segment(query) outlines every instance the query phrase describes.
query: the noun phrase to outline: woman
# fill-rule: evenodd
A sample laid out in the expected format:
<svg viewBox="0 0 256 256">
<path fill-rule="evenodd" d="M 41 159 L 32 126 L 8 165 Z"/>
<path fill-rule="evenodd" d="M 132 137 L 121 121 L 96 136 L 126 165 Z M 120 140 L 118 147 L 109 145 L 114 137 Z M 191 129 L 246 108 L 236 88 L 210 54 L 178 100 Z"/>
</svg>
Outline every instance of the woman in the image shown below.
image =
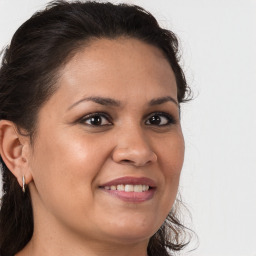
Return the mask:
<svg viewBox="0 0 256 256">
<path fill-rule="evenodd" d="M 81 2 L 70 3 L 58 1 L 49 5 L 45 10 L 37 13 L 20 27 L 14 35 L 9 48 L 5 52 L 0 73 L 0 149 L 3 174 L 3 195 L 0 216 L 0 244 L 2 256 L 9 255 L 77 255 L 171 255 L 185 247 L 184 228 L 177 218 L 174 203 L 177 192 L 184 154 L 184 143 L 180 122 L 180 103 L 185 101 L 185 96 L 188 88 L 177 58 L 178 44 L 175 35 L 170 31 L 160 28 L 154 17 L 140 7 L 107 3 Z"/>
</svg>

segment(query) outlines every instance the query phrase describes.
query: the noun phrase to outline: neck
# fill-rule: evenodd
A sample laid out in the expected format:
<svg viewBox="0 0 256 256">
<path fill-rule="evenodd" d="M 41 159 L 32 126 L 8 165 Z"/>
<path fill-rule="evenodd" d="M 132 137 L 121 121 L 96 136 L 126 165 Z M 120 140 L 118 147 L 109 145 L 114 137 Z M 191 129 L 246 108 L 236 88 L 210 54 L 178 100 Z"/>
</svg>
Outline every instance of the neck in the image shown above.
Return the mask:
<svg viewBox="0 0 256 256">
<path fill-rule="evenodd" d="M 97 230 L 88 230 L 86 232 L 75 230 L 66 224 L 59 218 L 57 218 L 43 207 L 40 207 L 40 202 L 38 199 L 36 208 L 37 210 L 34 214 L 34 230 L 32 238 L 30 241 L 16 256 L 67 256 L 73 255 L 80 256 L 111 256 L 115 255 L 124 256 L 132 256 L 136 255 L 143 256 L 147 256 L 147 249 L 149 238 L 140 239 L 136 238 L 117 236 L 110 236 L 106 234 L 97 233 Z"/>
<path fill-rule="evenodd" d="M 60 244 L 52 244 L 45 241 L 37 241 L 37 239 L 32 238 L 30 242 L 26 246 L 26 247 L 14 256 L 35 256 L 33 255 L 42 256 L 68 256 L 72 255 L 81 256 L 111 256 L 115 255 L 124 256 L 135 256 L 133 255 L 147 256 L 147 243 L 143 244 L 134 244 L 124 245 L 96 243 L 90 242 L 86 242 L 82 245 L 78 243 L 74 243 L 70 241 L 61 247 Z"/>
<path fill-rule="evenodd" d="M 135 256 L 133 255 L 147 256 L 147 247 L 149 239 L 133 242 L 135 241 L 119 241 L 103 240 L 99 241 L 90 237 L 86 237 L 76 233 L 60 225 L 49 225 L 44 222 L 39 222 L 45 224 L 38 227 L 35 224 L 34 231 L 32 238 L 22 251 L 15 255 L 18 256 L 68 256 L 72 255 L 81 256 L 111 256 L 115 255 L 124 256 Z"/>
</svg>

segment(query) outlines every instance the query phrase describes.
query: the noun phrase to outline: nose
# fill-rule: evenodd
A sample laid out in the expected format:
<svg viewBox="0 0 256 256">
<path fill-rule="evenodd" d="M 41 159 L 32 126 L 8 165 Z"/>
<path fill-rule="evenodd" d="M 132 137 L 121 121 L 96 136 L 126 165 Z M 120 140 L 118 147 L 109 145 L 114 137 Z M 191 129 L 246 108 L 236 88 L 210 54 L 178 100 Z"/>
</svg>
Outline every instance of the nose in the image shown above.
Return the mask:
<svg viewBox="0 0 256 256">
<path fill-rule="evenodd" d="M 112 158 L 115 162 L 123 164 L 129 164 L 140 167 L 157 162 L 157 155 L 150 144 L 148 139 L 143 132 L 141 128 L 132 128 L 130 126 L 127 130 L 122 132 L 117 135 L 117 144 L 113 151 Z"/>
</svg>

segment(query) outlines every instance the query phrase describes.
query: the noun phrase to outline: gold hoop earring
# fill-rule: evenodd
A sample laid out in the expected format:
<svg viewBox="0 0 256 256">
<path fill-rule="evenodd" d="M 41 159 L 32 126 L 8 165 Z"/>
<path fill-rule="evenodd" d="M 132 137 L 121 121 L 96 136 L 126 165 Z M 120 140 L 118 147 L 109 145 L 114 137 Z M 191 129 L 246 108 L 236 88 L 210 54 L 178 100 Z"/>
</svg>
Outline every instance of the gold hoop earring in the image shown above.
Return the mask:
<svg viewBox="0 0 256 256">
<path fill-rule="evenodd" d="M 26 180 L 25 182 L 25 177 L 23 174 L 22 179 L 22 190 L 24 194 L 26 190 L 25 191 Z"/>
</svg>

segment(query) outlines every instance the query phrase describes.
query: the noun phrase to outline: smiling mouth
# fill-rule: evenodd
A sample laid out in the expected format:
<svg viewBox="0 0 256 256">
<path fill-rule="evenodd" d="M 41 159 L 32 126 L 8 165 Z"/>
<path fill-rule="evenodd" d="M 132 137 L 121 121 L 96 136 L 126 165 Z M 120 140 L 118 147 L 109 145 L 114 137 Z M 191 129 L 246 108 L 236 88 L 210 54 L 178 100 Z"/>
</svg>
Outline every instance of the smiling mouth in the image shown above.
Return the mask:
<svg viewBox="0 0 256 256">
<path fill-rule="evenodd" d="M 104 189 L 109 190 L 111 190 L 116 191 L 114 190 L 129 192 L 144 192 L 149 190 L 150 188 L 150 186 L 146 185 L 135 185 L 129 184 L 123 185 L 125 184 L 119 184 L 121 185 L 104 186 Z"/>
<path fill-rule="evenodd" d="M 122 201 L 136 203 L 140 203 L 149 200 L 154 196 L 156 189 L 156 185 L 154 181 L 150 179 L 142 177 L 141 178 L 129 177 L 123 177 L 111 181 L 99 187 L 101 189 L 108 194 L 122 200 Z"/>
</svg>

